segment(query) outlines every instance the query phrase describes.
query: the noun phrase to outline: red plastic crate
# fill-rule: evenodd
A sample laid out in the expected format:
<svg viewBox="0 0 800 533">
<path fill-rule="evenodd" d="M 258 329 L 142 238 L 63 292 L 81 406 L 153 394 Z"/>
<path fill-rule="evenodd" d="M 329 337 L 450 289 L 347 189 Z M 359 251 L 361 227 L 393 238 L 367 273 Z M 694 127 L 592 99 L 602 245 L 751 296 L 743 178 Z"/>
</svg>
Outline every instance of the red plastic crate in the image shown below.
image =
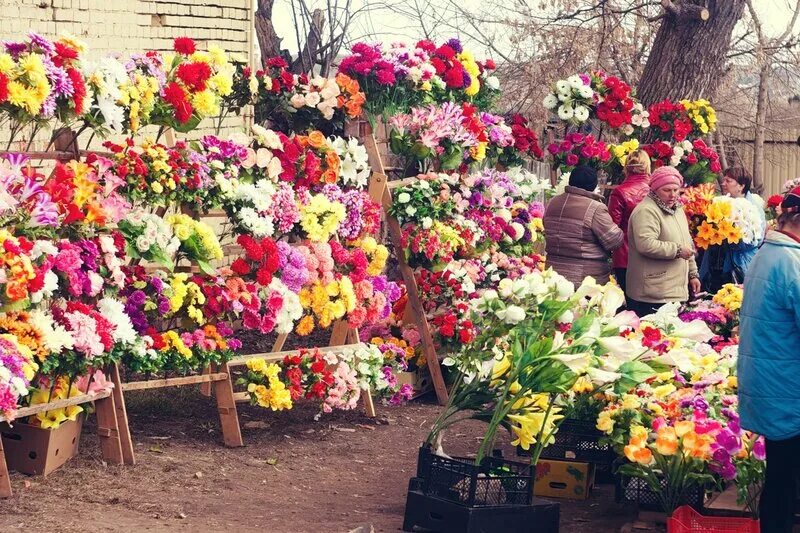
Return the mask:
<svg viewBox="0 0 800 533">
<path fill-rule="evenodd" d="M 760 533 L 760 526 L 759 521 L 748 518 L 704 516 L 700 514 L 690 506 L 680 506 L 667 521 L 667 533 Z"/>
</svg>

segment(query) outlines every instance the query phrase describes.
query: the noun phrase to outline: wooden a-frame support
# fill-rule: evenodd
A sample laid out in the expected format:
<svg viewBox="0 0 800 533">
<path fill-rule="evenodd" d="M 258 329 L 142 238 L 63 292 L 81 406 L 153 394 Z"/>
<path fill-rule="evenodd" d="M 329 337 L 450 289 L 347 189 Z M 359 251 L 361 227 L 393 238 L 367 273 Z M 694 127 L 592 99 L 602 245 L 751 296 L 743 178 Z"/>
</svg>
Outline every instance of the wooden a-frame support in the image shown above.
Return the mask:
<svg viewBox="0 0 800 533">
<path fill-rule="evenodd" d="M 124 464 L 124 457 L 122 449 L 122 433 L 115 406 L 115 398 L 113 392 L 105 391 L 95 395 L 83 394 L 71 398 L 63 399 L 21 408 L 16 411 L 15 418 L 21 418 L 42 412 L 94 402 L 97 419 L 97 433 L 100 440 L 101 451 L 103 459 L 109 463 L 118 464 Z M 0 498 L 12 497 L 12 489 L 1 438 L 0 439 Z M 0 422 L 6 421 L 6 418 L 0 415 Z M 85 416 L 82 412 L 79 416 Z"/>
<path fill-rule="evenodd" d="M 389 168 L 384 165 L 379 143 L 370 125 L 366 120 L 352 124 L 353 128 L 348 134 L 358 137 L 366 148 L 372 173 L 370 178 L 369 193 L 371 197 L 382 205 L 385 215 L 389 237 L 398 261 L 398 266 L 405 285 L 412 316 L 421 338 L 422 350 L 425 357 L 438 402 L 443 405 L 447 403 L 448 393 L 442 374 L 430 329 L 420 298 L 413 270 L 406 261 L 402 247 L 402 232 L 399 222 L 389 213 L 393 202 L 391 190 L 397 186 L 394 182 L 389 182 L 386 172 Z M 408 180 L 403 180 L 402 184 L 408 184 Z M 385 139 L 380 142 L 385 145 Z"/>
</svg>

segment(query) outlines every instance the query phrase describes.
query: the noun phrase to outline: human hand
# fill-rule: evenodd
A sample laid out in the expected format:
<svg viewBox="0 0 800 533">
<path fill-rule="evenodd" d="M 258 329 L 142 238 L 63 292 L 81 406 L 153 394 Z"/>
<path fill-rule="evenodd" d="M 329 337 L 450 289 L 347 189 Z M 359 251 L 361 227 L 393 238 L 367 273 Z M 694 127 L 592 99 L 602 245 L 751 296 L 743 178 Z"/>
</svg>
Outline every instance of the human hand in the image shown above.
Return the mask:
<svg viewBox="0 0 800 533">
<path fill-rule="evenodd" d="M 678 257 L 685 260 L 688 260 L 694 257 L 694 251 L 692 248 L 681 246 L 678 253 Z"/>
<path fill-rule="evenodd" d="M 700 293 L 702 289 L 700 280 L 697 278 L 693 278 L 689 280 L 689 286 L 690 292 L 692 295 L 696 295 Z"/>
</svg>

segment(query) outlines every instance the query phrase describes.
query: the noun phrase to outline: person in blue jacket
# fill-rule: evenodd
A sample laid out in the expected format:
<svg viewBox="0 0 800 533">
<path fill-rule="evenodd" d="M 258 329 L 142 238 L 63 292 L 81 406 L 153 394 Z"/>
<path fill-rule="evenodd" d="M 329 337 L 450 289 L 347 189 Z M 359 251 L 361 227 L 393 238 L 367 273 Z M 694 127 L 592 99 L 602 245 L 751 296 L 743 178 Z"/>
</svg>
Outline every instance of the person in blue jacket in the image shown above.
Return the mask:
<svg viewBox="0 0 800 533">
<path fill-rule="evenodd" d="M 745 282 L 740 318 L 740 342 L 737 369 L 738 373 L 740 421 L 743 428 L 764 436 L 766 441 L 766 478 L 760 502 L 761 530 L 765 532 L 792 532 L 797 483 L 795 470 L 800 466 L 800 186 L 786 194 L 781 204 L 782 212 L 778 220 L 778 229 L 770 232 L 750 265 Z"/>
<path fill-rule="evenodd" d="M 709 293 L 713 294 L 719 291 L 721 287 L 727 283 L 743 283 L 749 266 L 757 251 L 760 243 L 748 244 L 742 243 L 711 246 L 704 254 L 700 264 L 699 275 L 703 286 Z M 724 172 L 722 183 L 722 189 L 725 194 L 733 198 L 745 198 L 753 204 L 759 214 L 759 220 L 763 233 L 766 227 L 766 219 L 764 211 L 764 202 L 758 195 L 751 192 L 752 179 L 748 171 L 742 167 L 731 167 Z"/>
</svg>

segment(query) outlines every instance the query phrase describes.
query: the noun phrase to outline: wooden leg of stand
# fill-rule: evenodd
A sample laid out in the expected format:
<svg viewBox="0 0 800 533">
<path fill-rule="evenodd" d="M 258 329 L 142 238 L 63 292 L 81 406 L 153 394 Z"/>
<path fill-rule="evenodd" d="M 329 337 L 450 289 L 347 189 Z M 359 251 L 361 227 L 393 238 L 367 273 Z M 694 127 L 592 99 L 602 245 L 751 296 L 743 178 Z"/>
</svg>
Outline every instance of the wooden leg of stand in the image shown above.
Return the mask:
<svg viewBox="0 0 800 533">
<path fill-rule="evenodd" d="M 340 320 L 334 323 L 329 344 L 329 346 L 339 346 L 345 344 L 347 340 L 349 332 L 349 327 L 346 321 Z"/>
<path fill-rule="evenodd" d="M 205 382 L 200 385 L 200 392 L 202 396 L 211 397 L 211 382 Z M 212 363 L 202 371 L 203 375 L 209 374 L 217 372 L 217 364 Z"/>
<path fill-rule="evenodd" d="M 280 334 L 277 338 L 273 346 L 272 352 L 278 352 L 282 351 L 284 345 L 288 337 L 288 334 Z"/>
<path fill-rule="evenodd" d="M 220 369 L 228 374 L 228 378 L 226 379 L 213 382 L 214 394 L 216 398 L 223 438 L 225 445 L 229 447 L 239 447 L 243 446 L 243 442 L 238 417 L 229 366 L 225 363 Z"/>
<path fill-rule="evenodd" d="M 114 364 L 110 369 L 112 382 L 114 383 L 113 396 L 121 447 L 124 464 L 135 465 L 135 458 L 133 445 L 131 436 L 122 386 L 118 365 Z"/>
<path fill-rule="evenodd" d="M 7 498 L 12 496 L 12 491 L 9 474 L 2 445 L 2 438 L 0 438 L 0 498 Z"/>
<path fill-rule="evenodd" d="M 103 457 L 107 462 L 115 464 L 124 464 L 124 460 L 122 452 L 117 414 L 115 410 L 114 399 L 113 395 L 95 402 L 97 421 L 97 431 L 100 442 Z"/>
<path fill-rule="evenodd" d="M 371 389 L 362 390 L 362 396 L 364 403 L 365 412 L 367 417 L 373 418 L 376 416 L 376 412 L 374 402 L 371 393 Z"/>
</svg>

